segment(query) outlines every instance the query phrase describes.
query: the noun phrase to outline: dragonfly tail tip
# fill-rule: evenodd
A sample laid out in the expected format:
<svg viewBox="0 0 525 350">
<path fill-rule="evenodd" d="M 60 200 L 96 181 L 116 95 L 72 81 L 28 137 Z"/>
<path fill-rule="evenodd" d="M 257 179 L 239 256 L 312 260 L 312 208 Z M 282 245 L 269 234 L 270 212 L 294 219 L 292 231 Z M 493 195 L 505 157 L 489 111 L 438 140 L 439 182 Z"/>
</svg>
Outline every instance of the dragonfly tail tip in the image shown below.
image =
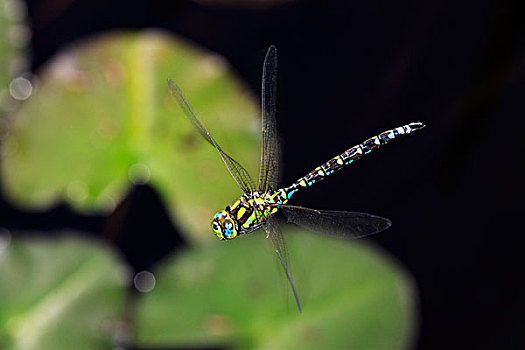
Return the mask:
<svg viewBox="0 0 525 350">
<path fill-rule="evenodd" d="M 409 124 L 410 128 L 413 130 L 419 130 L 425 128 L 426 126 L 423 122 L 419 121 L 417 121 Z"/>
</svg>

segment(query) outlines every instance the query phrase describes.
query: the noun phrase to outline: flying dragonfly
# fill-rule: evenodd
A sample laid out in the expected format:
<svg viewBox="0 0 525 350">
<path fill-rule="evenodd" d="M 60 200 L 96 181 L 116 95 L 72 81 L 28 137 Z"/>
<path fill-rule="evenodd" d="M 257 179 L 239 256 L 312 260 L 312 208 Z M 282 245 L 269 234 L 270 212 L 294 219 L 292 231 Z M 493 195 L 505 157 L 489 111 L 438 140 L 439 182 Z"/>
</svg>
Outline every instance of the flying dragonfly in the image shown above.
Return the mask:
<svg viewBox="0 0 525 350">
<path fill-rule="evenodd" d="M 344 238 L 353 239 L 363 237 L 380 232 L 391 226 L 391 220 L 382 217 L 366 213 L 343 211 L 329 211 L 312 209 L 288 204 L 291 197 L 298 191 L 309 187 L 335 172 L 359 159 L 364 155 L 396 138 L 424 128 L 424 123 L 415 122 L 383 132 L 349 149 L 327 161 L 296 181 L 291 186 L 278 188 L 281 161 L 276 126 L 277 50 L 273 45 L 268 49 L 263 65 L 262 88 L 262 134 L 261 157 L 258 182 L 257 186 L 245 168 L 221 148 L 204 125 L 179 87 L 171 79 L 167 79 L 170 92 L 177 101 L 184 113 L 203 138 L 216 149 L 231 175 L 243 193 L 235 202 L 215 214 L 211 223 L 214 234 L 221 240 L 231 240 L 241 235 L 250 233 L 262 228 L 271 242 L 277 254 L 296 301 L 299 311 L 303 312 L 300 301 L 291 273 L 287 246 L 276 216 L 276 212 L 283 212 L 289 222 L 314 231 Z"/>
</svg>

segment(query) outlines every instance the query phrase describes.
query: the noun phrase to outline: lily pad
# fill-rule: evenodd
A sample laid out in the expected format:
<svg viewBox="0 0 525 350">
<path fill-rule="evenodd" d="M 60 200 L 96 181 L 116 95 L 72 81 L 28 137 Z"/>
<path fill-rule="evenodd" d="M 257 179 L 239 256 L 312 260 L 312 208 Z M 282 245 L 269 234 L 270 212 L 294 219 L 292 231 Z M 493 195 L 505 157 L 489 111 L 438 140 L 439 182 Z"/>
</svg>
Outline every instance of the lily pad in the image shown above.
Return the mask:
<svg viewBox="0 0 525 350">
<path fill-rule="evenodd" d="M 257 104 L 233 76 L 223 58 L 195 47 L 157 31 L 134 33 L 117 33 L 91 38 L 63 51 L 42 70 L 34 94 L 18 111 L 3 145 L 2 178 L 7 195 L 20 206 L 44 209 L 62 200 L 84 211 L 112 209 L 133 182 L 148 182 L 162 194 L 180 226 L 195 232 L 204 232 L 210 223 L 201 220 L 224 206 L 238 190 L 215 151 L 195 131 L 170 94 L 165 80 L 169 77 L 179 84 L 219 143 L 255 175 L 259 158 L 259 113 Z"/>
<path fill-rule="evenodd" d="M 157 283 L 155 289 L 144 298 L 138 310 L 137 338 L 140 346 L 221 345 L 236 348 L 268 349 L 406 349 L 410 343 L 414 321 L 414 303 L 410 279 L 397 264 L 366 244 L 335 240 L 304 233 L 296 228 L 286 230 L 297 288 L 303 304 L 303 314 L 299 314 L 291 295 L 286 293 L 289 288 L 284 279 L 275 255 L 267 246 L 264 234 L 253 234 L 222 245 L 191 251 L 168 262 L 156 273 Z"/>
<path fill-rule="evenodd" d="M 29 238 L 8 240 L 5 229 L 1 230 L 0 238 L 0 348 L 17 350 L 46 349 L 109 349 L 113 343 L 113 336 L 122 316 L 125 286 L 129 279 L 112 253 L 102 245 L 84 239 L 74 238 L 73 232 L 64 232 L 63 238 L 48 240 Z"/>
</svg>

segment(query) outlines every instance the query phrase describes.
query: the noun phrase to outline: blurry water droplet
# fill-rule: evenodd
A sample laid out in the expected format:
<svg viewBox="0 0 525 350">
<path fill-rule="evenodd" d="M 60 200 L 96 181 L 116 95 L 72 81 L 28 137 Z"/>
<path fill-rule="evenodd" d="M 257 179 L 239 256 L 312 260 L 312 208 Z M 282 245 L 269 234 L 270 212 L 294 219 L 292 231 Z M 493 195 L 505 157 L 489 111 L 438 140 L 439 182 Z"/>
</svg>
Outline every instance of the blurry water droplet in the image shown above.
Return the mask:
<svg viewBox="0 0 525 350">
<path fill-rule="evenodd" d="M 0 255 L 6 250 L 9 245 L 11 241 L 11 234 L 9 230 L 5 228 L 1 227 L 0 228 Z"/>
<path fill-rule="evenodd" d="M 71 181 L 68 185 L 66 190 L 67 194 L 68 197 L 72 200 L 78 202 L 80 202 L 86 199 L 88 195 L 88 188 L 86 184 L 83 182 L 78 180 L 76 181 Z"/>
<path fill-rule="evenodd" d="M 33 88 L 31 82 L 27 79 L 23 77 L 17 77 L 11 81 L 9 87 L 9 91 L 12 97 L 17 100 L 25 100 L 31 96 Z"/>
<path fill-rule="evenodd" d="M 144 164 L 140 163 L 135 163 L 129 168 L 128 173 L 128 177 L 130 181 L 134 184 L 144 184 L 148 182 L 150 178 L 150 171 L 149 167 Z"/>
<path fill-rule="evenodd" d="M 151 272 L 147 271 L 142 271 L 138 273 L 137 273 L 134 278 L 134 285 L 136 289 L 140 292 L 145 293 L 150 292 L 155 286 L 156 281 L 154 276 Z"/>
</svg>

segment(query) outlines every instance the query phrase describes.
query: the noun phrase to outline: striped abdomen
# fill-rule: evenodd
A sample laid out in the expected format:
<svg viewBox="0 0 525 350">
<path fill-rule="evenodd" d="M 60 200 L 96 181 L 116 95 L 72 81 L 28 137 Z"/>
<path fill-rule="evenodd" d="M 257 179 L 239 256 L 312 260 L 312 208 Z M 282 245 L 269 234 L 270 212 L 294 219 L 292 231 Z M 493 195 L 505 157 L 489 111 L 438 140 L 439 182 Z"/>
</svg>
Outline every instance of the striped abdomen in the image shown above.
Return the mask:
<svg viewBox="0 0 525 350">
<path fill-rule="evenodd" d="M 302 177 L 292 185 L 285 189 L 288 198 L 301 188 L 306 188 L 323 179 L 327 176 L 341 169 L 347 165 L 361 158 L 361 156 L 370 152 L 374 149 L 400 136 L 411 133 L 417 130 L 424 128 L 424 124 L 420 122 L 414 122 L 407 125 L 386 131 L 365 141 L 364 142 L 349 149 L 318 167 L 306 175 Z"/>
</svg>

